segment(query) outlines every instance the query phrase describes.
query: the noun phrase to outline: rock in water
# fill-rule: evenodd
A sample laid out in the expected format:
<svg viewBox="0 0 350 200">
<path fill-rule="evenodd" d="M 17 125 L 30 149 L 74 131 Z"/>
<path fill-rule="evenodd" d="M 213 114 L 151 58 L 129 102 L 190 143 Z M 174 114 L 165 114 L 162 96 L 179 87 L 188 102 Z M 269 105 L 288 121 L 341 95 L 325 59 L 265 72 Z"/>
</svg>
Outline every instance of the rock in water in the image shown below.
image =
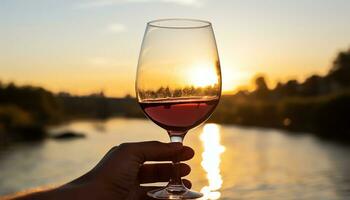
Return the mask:
<svg viewBox="0 0 350 200">
<path fill-rule="evenodd" d="M 54 135 L 52 138 L 60 140 L 71 139 L 81 138 L 85 138 L 86 136 L 86 135 L 82 133 L 78 133 L 70 131 L 66 131 L 66 132 L 59 133 Z"/>
</svg>

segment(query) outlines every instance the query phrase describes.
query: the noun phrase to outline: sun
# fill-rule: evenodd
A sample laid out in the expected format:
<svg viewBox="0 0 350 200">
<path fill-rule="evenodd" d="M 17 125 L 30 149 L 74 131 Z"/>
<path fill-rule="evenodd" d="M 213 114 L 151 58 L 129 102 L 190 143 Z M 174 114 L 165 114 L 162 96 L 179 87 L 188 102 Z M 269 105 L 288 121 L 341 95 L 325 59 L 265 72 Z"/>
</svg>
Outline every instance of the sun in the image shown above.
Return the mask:
<svg viewBox="0 0 350 200">
<path fill-rule="evenodd" d="M 196 87 L 200 87 L 213 86 L 219 82 L 218 71 L 217 73 L 216 68 L 214 64 L 206 63 L 199 63 L 201 64 L 196 64 L 191 67 L 188 72 L 188 79 L 190 83 Z"/>
</svg>

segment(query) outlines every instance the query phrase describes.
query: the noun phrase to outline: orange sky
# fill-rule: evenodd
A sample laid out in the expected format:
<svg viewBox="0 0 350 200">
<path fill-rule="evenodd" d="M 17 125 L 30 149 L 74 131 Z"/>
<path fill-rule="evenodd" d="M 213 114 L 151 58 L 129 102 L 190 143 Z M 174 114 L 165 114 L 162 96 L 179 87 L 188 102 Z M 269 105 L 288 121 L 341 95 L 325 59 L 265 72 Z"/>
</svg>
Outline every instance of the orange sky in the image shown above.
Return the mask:
<svg viewBox="0 0 350 200">
<path fill-rule="evenodd" d="M 179 17 L 202 19 L 212 21 L 216 36 L 223 74 L 223 89 L 226 93 L 234 90 L 241 85 L 250 85 L 255 74 L 261 73 L 267 75 L 271 87 L 278 81 L 283 81 L 293 78 L 301 80 L 314 73 L 323 74 L 327 72 L 333 59 L 338 51 L 348 48 L 350 44 L 350 29 L 348 25 L 350 1 L 334 0 L 323 0 L 316 4 L 309 0 L 295 2 L 274 0 L 266 1 L 250 0 L 246 1 L 180 0 L 165 1 L 161 0 L 106 0 L 102 1 L 92 0 L 62 1 L 58 2 L 44 1 L 28 1 L 15 0 L 1 2 L 0 11 L 0 81 L 5 82 L 13 81 L 19 84 L 31 84 L 42 86 L 55 92 L 66 91 L 76 94 L 87 94 L 103 90 L 109 96 L 123 96 L 127 94 L 134 94 L 134 83 L 139 50 L 147 21 L 160 18 Z"/>
</svg>

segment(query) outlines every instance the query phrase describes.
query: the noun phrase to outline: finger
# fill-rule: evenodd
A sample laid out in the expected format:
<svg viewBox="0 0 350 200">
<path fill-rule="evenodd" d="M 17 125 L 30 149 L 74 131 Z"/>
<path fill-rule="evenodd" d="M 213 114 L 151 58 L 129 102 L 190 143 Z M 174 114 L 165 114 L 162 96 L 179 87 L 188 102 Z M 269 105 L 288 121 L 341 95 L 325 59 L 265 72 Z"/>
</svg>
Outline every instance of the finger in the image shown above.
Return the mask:
<svg viewBox="0 0 350 200">
<path fill-rule="evenodd" d="M 183 149 L 191 149 L 188 147 L 184 148 L 181 143 L 163 143 L 156 141 L 149 141 L 151 142 L 129 143 L 125 143 L 119 146 L 118 149 L 122 154 L 126 158 L 136 158 L 136 161 L 141 164 L 146 161 L 169 161 L 173 159 L 177 154 L 181 153 Z M 186 155 L 184 157 L 188 159 L 189 155 L 188 156 L 188 152 L 192 150 L 184 150 L 186 151 L 184 155 Z"/>
<path fill-rule="evenodd" d="M 170 178 L 172 174 L 173 168 L 173 164 L 169 163 L 162 163 L 160 164 L 143 164 L 140 169 L 139 174 L 139 182 L 142 183 L 165 182 L 168 181 Z M 184 163 L 180 163 L 178 167 L 179 169 L 179 176 L 183 177 L 184 176 L 188 175 L 190 173 L 191 169 L 188 165 Z"/>
<path fill-rule="evenodd" d="M 194 157 L 194 153 L 195 154 L 193 149 L 189 147 L 185 146 L 183 146 L 183 148 L 180 153 L 175 156 L 173 160 L 174 161 L 185 161 L 189 160 Z"/>
<path fill-rule="evenodd" d="M 191 189 L 192 185 L 191 181 L 190 181 L 187 179 L 182 179 L 183 183 L 186 187 L 186 188 Z"/>
</svg>

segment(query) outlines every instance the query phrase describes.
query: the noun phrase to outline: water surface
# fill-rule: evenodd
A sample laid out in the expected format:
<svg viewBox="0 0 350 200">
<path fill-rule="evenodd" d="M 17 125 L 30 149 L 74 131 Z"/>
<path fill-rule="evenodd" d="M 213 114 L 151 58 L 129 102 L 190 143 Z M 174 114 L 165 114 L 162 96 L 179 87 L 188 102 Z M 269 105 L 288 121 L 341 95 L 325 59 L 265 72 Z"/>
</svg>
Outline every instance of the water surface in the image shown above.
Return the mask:
<svg viewBox="0 0 350 200">
<path fill-rule="evenodd" d="M 194 189 L 202 191 L 205 195 L 203 199 L 267 199 L 313 199 L 317 200 L 350 199 L 350 148 L 336 145 L 322 141 L 309 135 L 292 135 L 277 130 L 253 128 L 245 128 L 227 125 L 206 124 L 190 132 L 185 139 L 185 144 L 194 148 L 196 152 L 195 158 L 188 162 L 192 168 L 192 174 L 187 178 L 192 181 Z M 164 131 L 149 121 L 137 119 L 118 119 L 109 120 L 105 122 L 91 121 L 75 122 L 62 126 L 54 128 L 53 132 L 64 130 L 71 130 L 86 133 L 87 138 L 64 141 L 59 141 L 50 139 L 40 142 L 15 144 L 0 151 L 0 195 L 7 194 L 30 188 L 46 185 L 54 185 L 70 181 L 92 168 L 110 148 L 124 142 L 151 140 L 158 140 L 167 142 L 168 138 Z"/>
</svg>

